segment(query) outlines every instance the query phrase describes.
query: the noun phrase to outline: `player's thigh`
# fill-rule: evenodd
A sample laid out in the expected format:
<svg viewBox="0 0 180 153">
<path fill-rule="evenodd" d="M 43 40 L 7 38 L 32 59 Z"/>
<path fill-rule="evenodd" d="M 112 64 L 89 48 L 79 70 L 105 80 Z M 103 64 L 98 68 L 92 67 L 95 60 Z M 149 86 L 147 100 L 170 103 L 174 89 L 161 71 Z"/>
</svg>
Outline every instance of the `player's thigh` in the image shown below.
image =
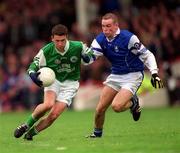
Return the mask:
<svg viewBox="0 0 180 153">
<path fill-rule="evenodd" d="M 44 102 L 45 104 L 54 105 L 55 102 L 60 89 L 60 84 L 56 79 L 53 84 L 49 86 L 44 88 Z"/>
<path fill-rule="evenodd" d="M 121 88 L 114 98 L 112 104 L 113 105 L 119 105 L 119 107 L 122 107 L 127 105 L 127 103 L 129 103 L 131 98 L 133 95 L 133 94 L 130 90 L 123 88 Z"/>
<path fill-rule="evenodd" d="M 44 91 L 44 104 L 51 105 L 52 107 L 55 103 L 56 97 L 56 93 L 54 91 L 48 90 L 49 91 Z"/>
<path fill-rule="evenodd" d="M 73 99 L 77 93 L 79 86 L 79 82 L 77 81 L 66 81 L 62 83 L 61 82 L 61 87 L 56 99 L 57 101 L 66 103 L 69 107 L 70 106 L 73 100 Z"/>
<path fill-rule="evenodd" d="M 108 86 L 105 86 L 102 91 L 101 93 L 99 102 L 97 106 L 96 110 L 106 110 L 112 102 L 112 101 L 117 93 L 117 91 L 112 88 Z"/>
</svg>

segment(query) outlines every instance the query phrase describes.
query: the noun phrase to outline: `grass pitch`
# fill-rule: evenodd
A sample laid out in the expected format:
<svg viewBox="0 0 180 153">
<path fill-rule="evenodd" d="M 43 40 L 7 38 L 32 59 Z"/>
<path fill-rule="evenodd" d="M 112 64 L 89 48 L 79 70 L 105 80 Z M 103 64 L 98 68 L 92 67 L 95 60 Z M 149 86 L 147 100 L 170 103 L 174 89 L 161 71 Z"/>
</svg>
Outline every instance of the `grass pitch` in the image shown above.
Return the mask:
<svg viewBox="0 0 180 153">
<path fill-rule="evenodd" d="M 109 110 L 106 115 L 106 119 L 104 129 L 104 134 L 102 138 L 94 139 L 88 139 L 84 137 L 92 132 L 93 124 L 94 111 L 82 111 L 84 112 L 67 111 L 49 128 L 44 131 L 38 135 L 34 137 L 34 141 L 30 142 L 29 141 L 25 141 L 21 138 L 17 139 L 13 137 L 13 132 L 16 127 L 24 121 L 26 120 L 30 112 L 16 113 L 4 113 L 0 114 L 0 153 L 180 153 L 180 108 L 163 108 L 159 109 L 142 109 L 142 115 L 140 121 L 136 122 L 133 121 L 131 115 L 128 111 L 121 113 L 114 113 L 113 111 Z"/>
</svg>

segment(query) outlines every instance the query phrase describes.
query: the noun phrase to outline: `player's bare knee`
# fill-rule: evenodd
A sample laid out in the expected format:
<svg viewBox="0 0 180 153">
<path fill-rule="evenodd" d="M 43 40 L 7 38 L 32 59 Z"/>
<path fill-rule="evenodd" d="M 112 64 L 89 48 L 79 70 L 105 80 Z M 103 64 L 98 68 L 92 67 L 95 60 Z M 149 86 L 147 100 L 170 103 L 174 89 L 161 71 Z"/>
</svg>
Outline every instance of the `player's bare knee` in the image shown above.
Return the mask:
<svg viewBox="0 0 180 153">
<path fill-rule="evenodd" d="M 116 104 L 112 104 L 112 109 L 116 112 L 122 112 L 124 109 L 122 105 Z"/>
<path fill-rule="evenodd" d="M 53 106 L 53 104 L 50 104 L 44 103 L 44 107 L 46 110 L 46 111 L 50 110 Z"/>
</svg>

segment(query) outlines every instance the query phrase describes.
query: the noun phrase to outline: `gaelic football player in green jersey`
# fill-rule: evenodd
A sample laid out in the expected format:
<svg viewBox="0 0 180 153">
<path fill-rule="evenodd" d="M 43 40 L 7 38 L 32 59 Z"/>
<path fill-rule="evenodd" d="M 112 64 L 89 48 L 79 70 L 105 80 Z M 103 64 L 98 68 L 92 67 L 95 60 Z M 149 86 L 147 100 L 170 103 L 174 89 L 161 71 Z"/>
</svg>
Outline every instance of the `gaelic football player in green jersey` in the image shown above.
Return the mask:
<svg viewBox="0 0 180 153">
<path fill-rule="evenodd" d="M 91 63 L 95 60 L 90 48 L 89 49 L 86 45 L 79 41 L 74 41 L 68 40 L 68 30 L 66 26 L 59 24 L 52 27 L 52 37 L 51 35 L 52 42 L 44 46 L 35 57 L 33 61 L 29 66 L 28 73 L 34 83 L 40 87 L 42 87 L 42 82 L 38 78 L 39 72 L 36 72 L 42 67 L 48 67 L 54 70 L 56 77 L 56 79 L 54 83 L 48 87 L 44 87 L 44 102 L 38 105 L 33 112 L 29 117 L 26 122 L 17 127 L 14 132 L 14 136 L 17 138 L 21 137 L 24 133 L 24 139 L 28 140 L 32 140 L 34 135 L 36 135 L 41 131 L 45 129 L 50 126 L 71 103 L 73 98 L 76 94 L 79 87 L 80 71 L 81 62 L 87 63 Z M 47 111 L 49 113 L 47 116 L 43 117 Z M 36 125 L 33 124 L 39 121 Z"/>
</svg>

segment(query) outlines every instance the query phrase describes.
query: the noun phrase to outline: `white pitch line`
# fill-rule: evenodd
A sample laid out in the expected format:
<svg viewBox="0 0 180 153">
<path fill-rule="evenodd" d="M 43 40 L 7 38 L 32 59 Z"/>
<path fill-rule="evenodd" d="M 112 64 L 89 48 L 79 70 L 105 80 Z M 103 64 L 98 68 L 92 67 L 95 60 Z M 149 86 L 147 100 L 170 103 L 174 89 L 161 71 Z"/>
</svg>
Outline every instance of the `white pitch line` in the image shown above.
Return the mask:
<svg viewBox="0 0 180 153">
<path fill-rule="evenodd" d="M 66 150 L 68 148 L 64 147 L 57 147 L 56 150 L 61 150 L 59 151 L 63 150 Z"/>
</svg>

